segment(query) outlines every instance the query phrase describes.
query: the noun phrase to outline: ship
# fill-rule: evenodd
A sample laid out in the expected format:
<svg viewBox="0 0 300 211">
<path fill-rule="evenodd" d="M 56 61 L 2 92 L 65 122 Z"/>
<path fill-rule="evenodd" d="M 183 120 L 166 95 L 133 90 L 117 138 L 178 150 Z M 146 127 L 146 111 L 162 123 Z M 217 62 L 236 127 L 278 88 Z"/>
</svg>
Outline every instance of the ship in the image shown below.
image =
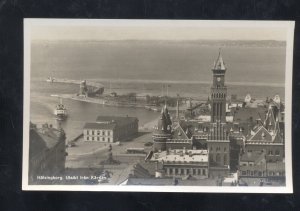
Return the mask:
<svg viewBox="0 0 300 211">
<path fill-rule="evenodd" d="M 62 100 L 60 97 L 60 103 L 56 105 L 56 107 L 54 111 L 54 115 L 58 118 L 56 119 L 61 121 L 67 118 L 67 110 L 65 106 L 63 105 Z"/>
</svg>

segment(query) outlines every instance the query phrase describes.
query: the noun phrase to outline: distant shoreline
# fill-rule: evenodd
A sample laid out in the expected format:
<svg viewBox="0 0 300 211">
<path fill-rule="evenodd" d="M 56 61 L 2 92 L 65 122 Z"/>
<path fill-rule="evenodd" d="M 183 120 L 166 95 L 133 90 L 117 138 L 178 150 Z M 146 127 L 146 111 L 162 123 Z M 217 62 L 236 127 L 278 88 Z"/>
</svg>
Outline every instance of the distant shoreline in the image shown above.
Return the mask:
<svg viewBox="0 0 300 211">
<path fill-rule="evenodd" d="M 136 79 L 85 79 L 87 80 L 100 82 L 104 82 L 123 83 L 145 83 L 150 84 L 148 83 L 159 84 L 205 84 L 210 85 L 211 83 L 211 81 L 188 81 L 164 80 L 154 80 Z M 284 88 L 285 86 L 285 84 L 279 83 L 270 83 L 250 82 L 233 82 L 227 81 L 226 83 L 227 85 L 242 86 L 256 86 L 275 87 L 280 87 Z"/>
<path fill-rule="evenodd" d="M 119 79 L 105 78 L 99 79 L 91 78 L 93 79 L 87 78 L 84 79 L 86 80 L 95 82 L 99 82 L 104 83 L 102 82 L 110 83 L 117 83 L 126 84 L 130 83 L 143 84 L 166 84 L 164 85 L 171 84 L 169 85 L 176 84 L 199 84 L 210 85 L 212 81 L 188 81 L 180 80 L 182 81 L 170 80 L 156 80 L 136 79 Z M 282 83 L 271 83 L 251 82 L 232 82 L 228 81 L 227 80 L 226 85 L 235 86 L 249 86 L 256 87 L 254 86 L 269 87 L 273 87 L 284 88 L 286 84 Z M 33 81 L 37 81 L 46 82 L 46 78 L 32 78 L 31 80 Z"/>
<path fill-rule="evenodd" d="M 176 44 L 180 43 L 185 44 L 189 44 L 205 46 L 229 47 L 266 47 L 270 48 L 279 47 L 286 47 L 286 43 L 285 41 L 277 40 L 211 40 L 207 39 L 191 40 L 79 40 L 73 39 L 75 40 L 32 40 L 32 43 L 60 43 L 62 42 L 67 43 L 65 42 L 73 43 L 75 42 L 80 43 L 78 42 L 87 43 L 108 43 L 112 44 L 127 43 L 139 43 L 144 44 L 142 43 L 155 44 Z"/>
</svg>

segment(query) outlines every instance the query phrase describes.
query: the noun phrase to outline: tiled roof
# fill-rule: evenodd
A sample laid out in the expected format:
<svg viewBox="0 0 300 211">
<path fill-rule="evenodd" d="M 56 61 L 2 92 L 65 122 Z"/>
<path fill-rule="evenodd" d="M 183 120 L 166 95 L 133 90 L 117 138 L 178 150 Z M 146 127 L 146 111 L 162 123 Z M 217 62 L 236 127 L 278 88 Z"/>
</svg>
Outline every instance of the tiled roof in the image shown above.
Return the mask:
<svg viewBox="0 0 300 211">
<path fill-rule="evenodd" d="M 137 121 L 139 120 L 135 117 L 131 117 L 125 116 L 127 117 L 115 116 L 98 116 L 96 122 L 113 122 L 117 123 L 118 126 L 122 126 L 127 124 L 132 123 L 136 121 Z"/>
<path fill-rule="evenodd" d="M 247 141 L 257 141 L 272 142 L 273 138 L 272 136 L 264 126 L 260 126 L 258 130 L 256 131 L 254 135 L 250 137 Z"/>
<path fill-rule="evenodd" d="M 54 128 L 31 128 L 30 131 L 30 143 L 29 154 L 32 159 L 36 154 L 41 153 L 42 153 L 47 150 L 50 149 L 54 148 L 61 140 L 62 142 L 61 136 L 61 132 L 58 130 Z"/>
<path fill-rule="evenodd" d="M 259 152 L 255 151 L 250 153 L 247 152 L 242 155 L 240 159 L 241 162 L 258 162 L 262 160 L 263 158 L 264 160 L 265 153 L 261 152 Z"/>
<path fill-rule="evenodd" d="M 201 162 L 208 162 L 208 154 L 207 150 L 185 150 L 185 152 L 182 150 L 170 150 L 169 152 L 165 151 L 157 153 L 154 154 L 151 159 L 153 161 L 162 161 L 167 163 L 168 162 L 184 162 L 188 163 Z"/>
<path fill-rule="evenodd" d="M 84 129 L 101 129 L 108 130 L 112 130 L 116 127 L 116 123 L 108 123 L 110 124 L 106 123 L 86 123 L 84 127 Z"/>
<path fill-rule="evenodd" d="M 188 135 L 187 137 L 186 131 L 184 131 L 182 127 L 181 127 L 179 123 L 175 126 L 173 133 L 171 134 L 173 134 L 172 139 L 189 139 Z M 187 129 L 188 131 L 188 128 Z"/>
<path fill-rule="evenodd" d="M 45 143 L 46 147 L 50 149 L 51 148 L 52 148 L 60 141 L 60 137 L 61 133 L 60 131 L 54 128 L 39 128 L 35 130 L 31 130 L 33 135 L 35 133 L 36 133 L 40 136 L 41 140 Z"/>
<path fill-rule="evenodd" d="M 234 121 L 243 122 L 247 122 L 252 116 L 252 120 L 255 121 L 258 119 L 261 119 L 261 121 L 264 121 L 266 112 L 268 110 L 265 108 L 260 106 L 256 108 L 240 108 L 235 110 L 234 113 Z"/>
<path fill-rule="evenodd" d="M 116 127 L 121 127 L 128 124 L 132 123 L 139 120 L 135 117 L 129 117 L 111 116 L 98 116 L 96 122 L 90 123 L 86 123 L 84 127 L 84 129 L 103 129 L 112 130 Z"/>
</svg>

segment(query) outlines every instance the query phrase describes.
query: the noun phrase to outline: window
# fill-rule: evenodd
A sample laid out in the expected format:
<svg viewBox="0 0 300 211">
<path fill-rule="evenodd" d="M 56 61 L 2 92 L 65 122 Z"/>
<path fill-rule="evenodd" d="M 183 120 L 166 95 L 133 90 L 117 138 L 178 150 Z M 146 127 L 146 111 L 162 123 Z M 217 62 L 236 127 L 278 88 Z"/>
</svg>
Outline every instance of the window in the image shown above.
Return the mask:
<svg viewBox="0 0 300 211">
<path fill-rule="evenodd" d="M 279 156 L 280 154 L 279 150 L 276 150 L 275 153 L 275 155 Z"/>
<path fill-rule="evenodd" d="M 224 158 L 224 165 L 227 165 L 228 164 L 227 159 L 227 155 L 225 153 Z"/>
<path fill-rule="evenodd" d="M 210 149 L 211 153 L 213 151 L 213 147 L 211 145 Z"/>
<path fill-rule="evenodd" d="M 110 138 L 106 139 L 109 141 L 107 142 L 110 142 Z"/>
<path fill-rule="evenodd" d="M 227 150 L 225 146 L 224 148 L 224 152 L 228 151 Z"/>
<path fill-rule="evenodd" d="M 205 175 L 206 175 L 206 173 L 205 169 L 202 169 L 202 174 Z"/>
<path fill-rule="evenodd" d="M 110 135 L 110 131 L 108 131 L 107 134 Z"/>
<path fill-rule="evenodd" d="M 169 170 L 169 174 L 173 174 L 173 169 L 171 167 Z"/>
<path fill-rule="evenodd" d="M 271 155 L 273 155 L 273 151 L 271 150 L 269 150 L 268 154 Z"/>
<path fill-rule="evenodd" d="M 217 154 L 216 157 L 216 162 L 219 163 L 221 162 L 221 158 L 220 154 Z"/>
<path fill-rule="evenodd" d="M 184 174 L 184 169 L 181 169 L 181 174 Z"/>
<path fill-rule="evenodd" d="M 87 136 L 87 141 L 89 141 L 89 136 Z"/>
<path fill-rule="evenodd" d="M 105 131 L 102 131 L 102 135 L 104 136 L 105 135 Z"/>
<path fill-rule="evenodd" d="M 175 168 L 175 174 L 178 174 L 178 170 L 179 169 Z"/>
<path fill-rule="evenodd" d="M 193 169 L 193 175 L 196 175 L 196 169 Z"/>
<path fill-rule="evenodd" d="M 100 131 L 97 131 L 97 135 L 99 136 L 100 135 Z"/>
<path fill-rule="evenodd" d="M 247 174 L 246 171 L 242 171 L 242 175 L 246 175 Z"/>
<path fill-rule="evenodd" d="M 186 174 L 190 174 L 190 169 L 186 169 Z"/>
</svg>

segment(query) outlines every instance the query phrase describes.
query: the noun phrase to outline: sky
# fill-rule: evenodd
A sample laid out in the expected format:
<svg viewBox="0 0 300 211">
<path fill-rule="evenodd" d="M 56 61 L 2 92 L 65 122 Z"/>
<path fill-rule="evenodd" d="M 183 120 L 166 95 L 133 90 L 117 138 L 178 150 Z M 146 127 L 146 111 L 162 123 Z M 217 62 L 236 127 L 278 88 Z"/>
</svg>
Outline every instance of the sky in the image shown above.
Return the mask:
<svg viewBox="0 0 300 211">
<path fill-rule="evenodd" d="M 287 28 L 286 22 L 278 22 L 276 23 L 272 21 L 255 22 L 229 21 L 226 22 L 222 21 L 218 22 L 214 21 L 159 21 L 135 20 L 131 21 L 121 20 L 103 20 L 99 21 L 87 20 L 78 20 L 74 21 L 68 20 L 64 21 L 60 20 L 46 20 L 40 19 L 38 20 L 28 21 L 32 40 L 96 40 L 100 41 L 113 40 L 275 40 L 282 41 L 286 40 Z M 27 27 L 27 22 L 25 22 L 25 26 Z"/>
</svg>

